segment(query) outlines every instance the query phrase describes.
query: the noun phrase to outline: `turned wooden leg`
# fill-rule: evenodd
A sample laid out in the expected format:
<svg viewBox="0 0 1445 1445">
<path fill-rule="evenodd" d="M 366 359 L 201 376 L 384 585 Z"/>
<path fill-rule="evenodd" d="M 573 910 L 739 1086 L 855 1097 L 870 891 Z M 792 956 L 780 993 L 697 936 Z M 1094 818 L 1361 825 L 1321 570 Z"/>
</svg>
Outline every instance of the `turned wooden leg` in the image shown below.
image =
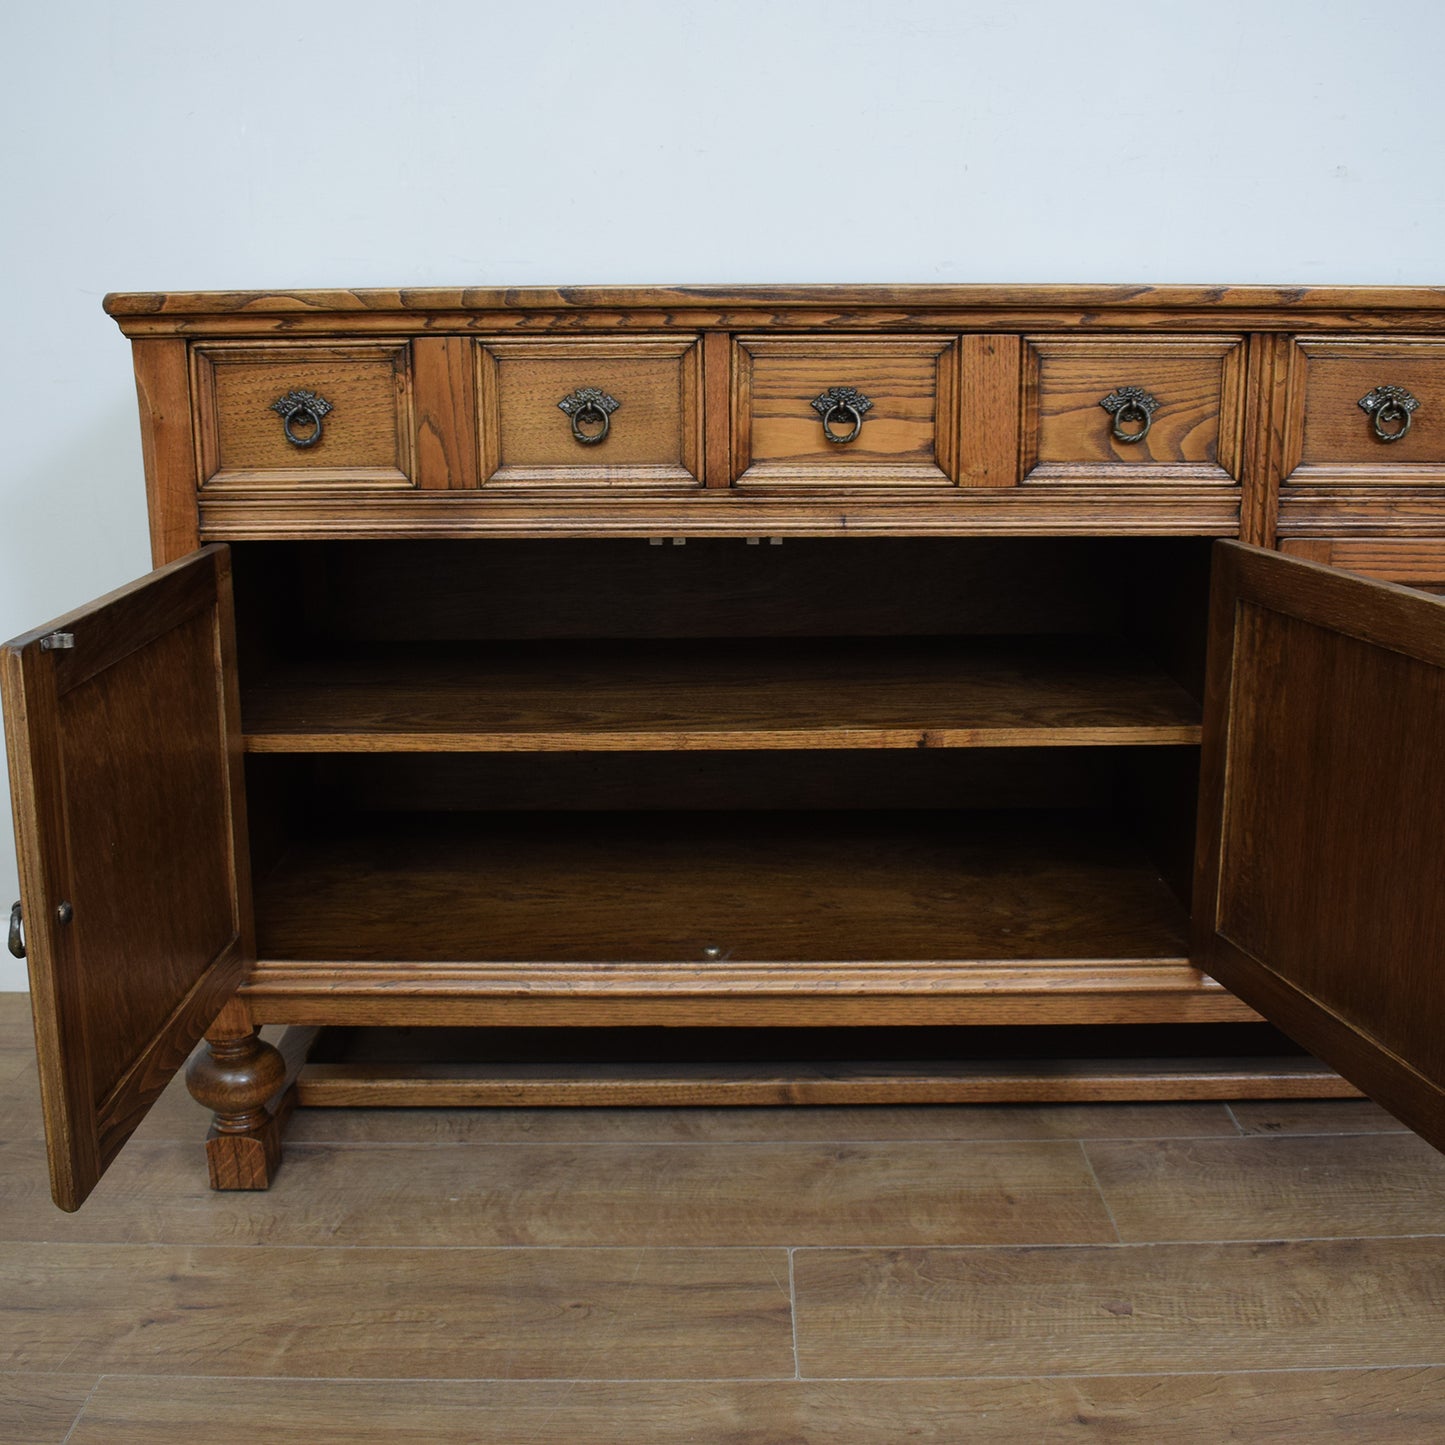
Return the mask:
<svg viewBox="0 0 1445 1445">
<path fill-rule="evenodd" d="M 230 1003 L 206 1034 L 206 1047 L 193 1058 L 187 1073 L 188 1090 L 199 1103 L 215 1112 L 205 1147 L 211 1187 L 217 1190 L 267 1189 L 281 1163 L 281 1130 L 289 1111 L 290 1091 L 273 1105 L 272 1101 L 286 1082 L 287 1067 L 279 1050 L 259 1037 L 259 1031 L 240 1007 Z"/>
</svg>

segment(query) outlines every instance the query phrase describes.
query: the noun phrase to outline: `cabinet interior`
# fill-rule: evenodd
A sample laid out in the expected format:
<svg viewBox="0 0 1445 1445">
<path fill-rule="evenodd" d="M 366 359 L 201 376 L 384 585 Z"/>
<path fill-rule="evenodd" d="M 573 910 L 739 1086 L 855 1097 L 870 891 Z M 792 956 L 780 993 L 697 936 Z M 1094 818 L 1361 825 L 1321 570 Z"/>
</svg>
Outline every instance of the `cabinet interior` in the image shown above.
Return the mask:
<svg viewBox="0 0 1445 1445">
<path fill-rule="evenodd" d="M 644 540 L 252 542 L 232 546 L 259 954 L 265 959 L 529 963 L 728 961 L 735 964 L 1185 959 L 1199 754 L 1209 542 L 1204 538 L 1043 538 L 694 540 L 658 546 Z"/>
</svg>

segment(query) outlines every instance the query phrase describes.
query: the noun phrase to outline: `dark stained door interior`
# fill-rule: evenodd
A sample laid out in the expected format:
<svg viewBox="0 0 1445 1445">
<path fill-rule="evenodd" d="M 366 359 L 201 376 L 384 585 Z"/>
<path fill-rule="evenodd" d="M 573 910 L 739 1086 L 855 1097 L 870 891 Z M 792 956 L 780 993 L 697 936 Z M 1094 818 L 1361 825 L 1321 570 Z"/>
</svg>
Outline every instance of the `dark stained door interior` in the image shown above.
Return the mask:
<svg viewBox="0 0 1445 1445">
<path fill-rule="evenodd" d="M 1196 897 L 1196 959 L 1203 968 L 1440 1148 L 1445 1149 L 1445 600 L 1227 541 L 1215 550 Z"/>
<path fill-rule="evenodd" d="M 228 548 L 208 547 L 8 645 L 0 656 L 42 1099 L 55 1201 L 69 1211 L 79 1206 L 236 986 L 250 953 L 250 917 Z"/>
</svg>

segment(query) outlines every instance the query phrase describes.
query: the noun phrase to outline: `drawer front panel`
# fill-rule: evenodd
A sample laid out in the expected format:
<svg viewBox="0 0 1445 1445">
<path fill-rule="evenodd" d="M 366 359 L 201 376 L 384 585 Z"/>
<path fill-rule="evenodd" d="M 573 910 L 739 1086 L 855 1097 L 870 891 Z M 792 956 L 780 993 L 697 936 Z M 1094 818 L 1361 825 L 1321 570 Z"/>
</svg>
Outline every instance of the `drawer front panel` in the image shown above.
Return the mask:
<svg viewBox="0 0 1445 1445">
<path fill-rule="evenodd" d="M 691 336 L 559 340 L 498 339 L 479 342 L 478 395 L 483 485 L 549 485 L 700 486 L 702 477 L 701 370 L 698 338 Z"/>
<path fill-rule="evenodd" d="M 1303 373 L 1302 397 L 1303 413 L 1296 462 L 1289 479 L 1294 482 L 1335 481 L 1366 485 L 1437 484 L 1445 481 L 1445 341 L 1430 338 L 1379 340 L 1322 338 L 1299 341 L 1297 360 Z M 1365 410 L 1359 403 L 1367 399 L 1386 402 L 1386 410 Z M 1402 388 L 1403 394 L 1390 394 L 1387 388 Z"/>
<path fill-rule="evenodd" d="M 954 338 L 788 338 L 740 337 L 735 354 L 734 466 L 738 483 L 871 484 L 952 484 L 957 470 L 954 449 L 957 348 Z"/>
<path fill-rule="evenodd" d="M 1113 338 L 1029 336 L 1024 346 L 1023 477 L 1024 482 L 1144 482 L 1165 480 L 1229 482 L 1239 476 L 1243 416 L 1244 342 L 1238 337 L 1163 337 Z"/>
<path fill-rule="evenodd" d="M 192 351 L 200 483 L 203 488 L 299 486 L 410 488 L 413 483 L 410 356 L 408 343 L 197 343 Z M 287 397 L 296 410 L 285 409 Z"/>
</svg>

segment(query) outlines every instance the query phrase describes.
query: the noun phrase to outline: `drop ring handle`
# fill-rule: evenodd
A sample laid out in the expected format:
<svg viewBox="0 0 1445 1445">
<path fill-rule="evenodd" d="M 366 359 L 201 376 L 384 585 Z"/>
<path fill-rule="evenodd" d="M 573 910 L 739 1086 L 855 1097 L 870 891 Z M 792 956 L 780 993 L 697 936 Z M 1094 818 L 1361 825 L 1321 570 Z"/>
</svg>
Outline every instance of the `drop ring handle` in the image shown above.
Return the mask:
<svg viewBox="0 0 1445 1445">
<path fill-rule="evenodd" d="M 271 408 L 281 416 L 286 441 L 299 448 L 312 447 L 320 441 L 323 433 L 323 418 L 333 410 L 332 404 L 316 392 L 298 389 L 288 393 L 271 403 Z M 294 428 L 298 422 L 309 429 L 305 434 L 298 434 Z"/>
<path fill-rule="evenodd" d="M 845 445 L 856 440 L 862 429 L 864 414 L 874 406 L 870 399 L 860 391 L 850 386 L 834 386 L 828 388 L 810 403 L 820 417 L 825 438 L 831 443 Z M 834 421 L 849 423 L 849 430 L 841 433 L 834 430 Z"/>
<path fill-rule="evenodd" d="M 1136 444 L 1144 441 L 1150 431 L 1154 414 L 1160 404 L 1156 398 L 1141 387 L 1131 385 L 1118 388 L 1101 399 L 1099 405 L 1112 415 L 1112 437 L 1121 444 Z"/>
<path fill-rule="evenodd" d="M 18 959 L 24 959 L 27 955 L 23 931 L 22 903 L 18 901 L 13 904 L 11 909 L 7 944 L 9 952 Z"/>
<path fill-rule="evenodd" d="M 620 401 L 599 388 L 589 386 L 578 388 L 556 404 L 570 418 L 572 435 L 580 445 L 598 445 L 606 439 L 610 430 L 610 417 L 621 405 Z M 593 430 L 584 431 L 584 423 Z"/>
<path fill-rule="evenodd" d="M 1413 414 L 1420 404 L 1417 398 L 1404 387 L 1394 384 L 1384 384 L 1374 388 L 1357 403 L 1369 416 L 1375 436 L 1382 442 L 1389 443 L 1397 442 L 1407 435 L 1411 429 Z"/>
</svg>

